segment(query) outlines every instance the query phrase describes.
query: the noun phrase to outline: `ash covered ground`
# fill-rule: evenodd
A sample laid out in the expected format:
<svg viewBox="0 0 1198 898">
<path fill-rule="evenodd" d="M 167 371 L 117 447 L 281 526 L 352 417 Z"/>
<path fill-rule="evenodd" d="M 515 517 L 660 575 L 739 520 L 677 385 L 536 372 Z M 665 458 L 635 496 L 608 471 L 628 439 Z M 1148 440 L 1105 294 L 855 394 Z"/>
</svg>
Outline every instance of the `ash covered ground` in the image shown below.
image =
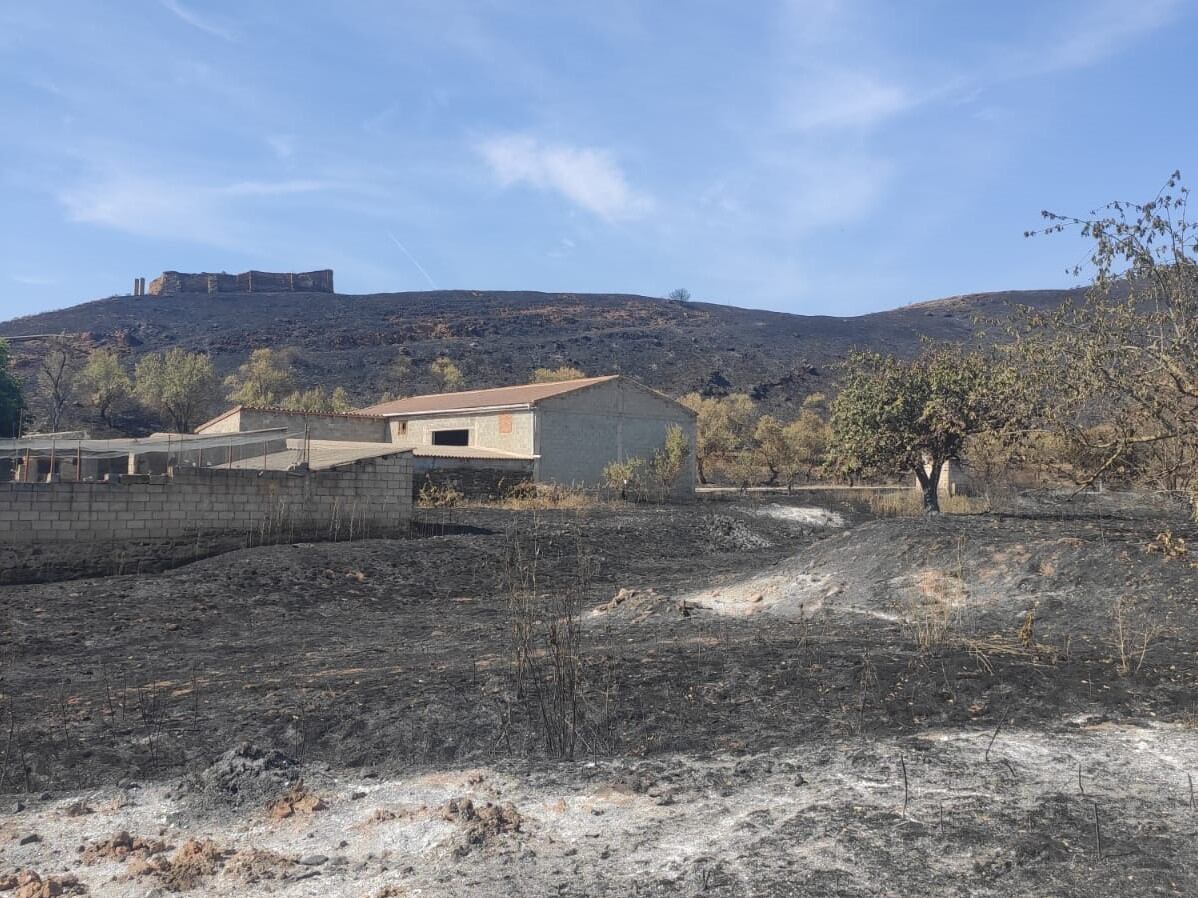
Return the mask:
<svg viewBox="0 0 1198 898">
<path fill-rule="evenodd" d="M 421 536 L 405 540 L 275 546 L 230 552 L 158 572 L 3 587 L 0 884 L 15 893 L 398 895 L 1198 895 L 1198 816 L 1191 785 L 1198 772 L 1198 576 L 1195 532 L 1181 514 L 1101 496 L 1072 502 L 1026 501 L 1007 514 L 876 520 L 849 506 L 780 497 L 669 507 L 607 507 L 535 514 L 482 508 L 432 514 Z M 579 723 L 573 760 L 551 757 L 535 701 L 513 689 L 511 590 L 514 545 L 535 550 L 538 592 L 581 598 Z"/>
</svg>

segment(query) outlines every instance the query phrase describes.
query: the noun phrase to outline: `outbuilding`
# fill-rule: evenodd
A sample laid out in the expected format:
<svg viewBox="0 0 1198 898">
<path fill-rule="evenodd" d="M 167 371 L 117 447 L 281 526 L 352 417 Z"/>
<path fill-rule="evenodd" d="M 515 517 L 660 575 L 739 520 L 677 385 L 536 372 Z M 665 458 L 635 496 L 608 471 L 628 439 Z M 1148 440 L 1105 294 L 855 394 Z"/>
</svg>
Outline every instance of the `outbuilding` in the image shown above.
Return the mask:
<svg viewBox="0 0 1198 898">
<path fill-rule="evenodd" d="M 563 381 L 418 396 L 377 404 L 361 410 L 358 414 L 387 419 L 389 442 L 413 449 L 418 461 L 422 454 L 450 449 L 465 454 L 476 450 L 532 459 L 533 481 L 584 487 L 601 486 L 604 468 L 611 462 L 638 458 L 647 461 L 663 447 L 670 427 L 680 428 L 690 448 L 683 472 L 675 486 L 676 495 L 691 495 L 695 482 L 694 450 L 696 423 L 694 412 L 676 401 L 629 378 L 611 375 Z"/>
</svg>

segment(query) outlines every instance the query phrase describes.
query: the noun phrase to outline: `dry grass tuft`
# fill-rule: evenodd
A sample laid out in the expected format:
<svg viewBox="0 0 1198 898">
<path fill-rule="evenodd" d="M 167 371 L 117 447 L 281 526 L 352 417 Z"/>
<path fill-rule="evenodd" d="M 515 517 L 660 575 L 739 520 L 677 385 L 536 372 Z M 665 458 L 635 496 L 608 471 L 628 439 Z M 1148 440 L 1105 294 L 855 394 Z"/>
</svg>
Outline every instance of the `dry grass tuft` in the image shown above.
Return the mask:
<svg viewBox="0 0 1198 898">
<path fill-rule="evenodd" d="M 495 504 L 504 509 L 523 511 L 584 509 L 597 506 L 601 502 L 594 493 L 583 489 L 567 487 L 555 484 L 536 484 L 525 482 L 514 487 L 507 491 L 506 495 Z"/>
<path fill-rule="evenodd" d="M 921 494 L 916 490 L 890 490 L 890 491 L 870 493 L 868 497 L 868 509 L 878 517 L 922 517 L 924 513 Z M 945 514 L 978 514 L 987 510 L 987 504 L 983 499 L 960 495 L 941 496 L 940 503 L 941 512 Z"/>
</svg>

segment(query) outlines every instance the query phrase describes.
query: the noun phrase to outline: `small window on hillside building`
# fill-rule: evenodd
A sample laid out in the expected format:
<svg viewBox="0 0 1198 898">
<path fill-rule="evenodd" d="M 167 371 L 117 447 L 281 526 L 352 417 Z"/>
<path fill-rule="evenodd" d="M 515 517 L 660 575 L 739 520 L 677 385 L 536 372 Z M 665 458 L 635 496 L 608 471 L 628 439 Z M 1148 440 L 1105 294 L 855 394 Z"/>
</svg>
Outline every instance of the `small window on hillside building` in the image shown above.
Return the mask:
<svg viewBox="0 0 1198 898">
<path fill-rule="evenodd" d="M 498 432 L 501 434 L 511 434 L 513 430 L 513 421 L 511 413 L 501 413 L 498 418 Z"/>
<path fill-rule="evenodd" d="M 454 429 L 452 430 L 441 430 L 432 432 L 432 444 L 442 446 L 469 446 L 469 429 Z"/>
</svg>

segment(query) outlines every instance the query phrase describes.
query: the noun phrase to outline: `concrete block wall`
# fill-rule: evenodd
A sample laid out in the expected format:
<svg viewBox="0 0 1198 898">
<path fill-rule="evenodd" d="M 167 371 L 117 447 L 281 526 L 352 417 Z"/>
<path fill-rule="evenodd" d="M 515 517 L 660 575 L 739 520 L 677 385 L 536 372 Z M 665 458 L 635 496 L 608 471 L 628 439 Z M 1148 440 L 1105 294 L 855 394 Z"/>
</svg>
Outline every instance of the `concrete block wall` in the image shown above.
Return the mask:
<svg viewBox="0 0 1198 898">
<path fill-rule="evenodd" d="M 434 431 L 465 429 L 469 431 L 469 445 L 519 454 L 533 455 L 535 424 L 535 412 L 530 409 L 515 409 L 507 412 L 478 412 L 474 413 L 416 416 L 405 419 L 392 419 L 390 423 L 390 442 L 406 447 L 426 446 L 433 445 Z"/>
<path fill-rule="evenodd" d="M 310 439 L 384 443 L 389 442 L 388 422 L 385 418 L 337 414 L 305 413 L 277 410 L 245 408 L 228 419 L 236 422 L 226 430 L 219 431 L 214 428 L 204 432 L 242 432 L 285 427 L 291 436 L 303 436 L 306 427 Z"/>
<path fill-rule="evenodd" d="M 674 491 L 677 498 L 692 496 L 696 478 L 694 452 L 696 433 L 695 417 L 685 408 L 642 387 L 621 379 L 542 401 L 538 407 L 537 444 L 537 481 L 588 487 L 601 486 L 603 469 L 609 462 L 639 458 L 647 463 L 664 444 L 667 431 L 673 425 L 681 427 L 691 449 Z"/>
<path fill-rule="evenodd" d="M 20 543 L 168 539 L 201 534 L 241 533 L 263 542 L 299 537 L 336 539 L 407 532 L 412 512 L 412 468 L 410 455 L 360 461 L 336 470 L 303 473 L 217 469 L 177 468 L 172 476 L 126 477 L 111 483 L 8 483 L 0 487 L 0 542 Z"/>
</svg>

